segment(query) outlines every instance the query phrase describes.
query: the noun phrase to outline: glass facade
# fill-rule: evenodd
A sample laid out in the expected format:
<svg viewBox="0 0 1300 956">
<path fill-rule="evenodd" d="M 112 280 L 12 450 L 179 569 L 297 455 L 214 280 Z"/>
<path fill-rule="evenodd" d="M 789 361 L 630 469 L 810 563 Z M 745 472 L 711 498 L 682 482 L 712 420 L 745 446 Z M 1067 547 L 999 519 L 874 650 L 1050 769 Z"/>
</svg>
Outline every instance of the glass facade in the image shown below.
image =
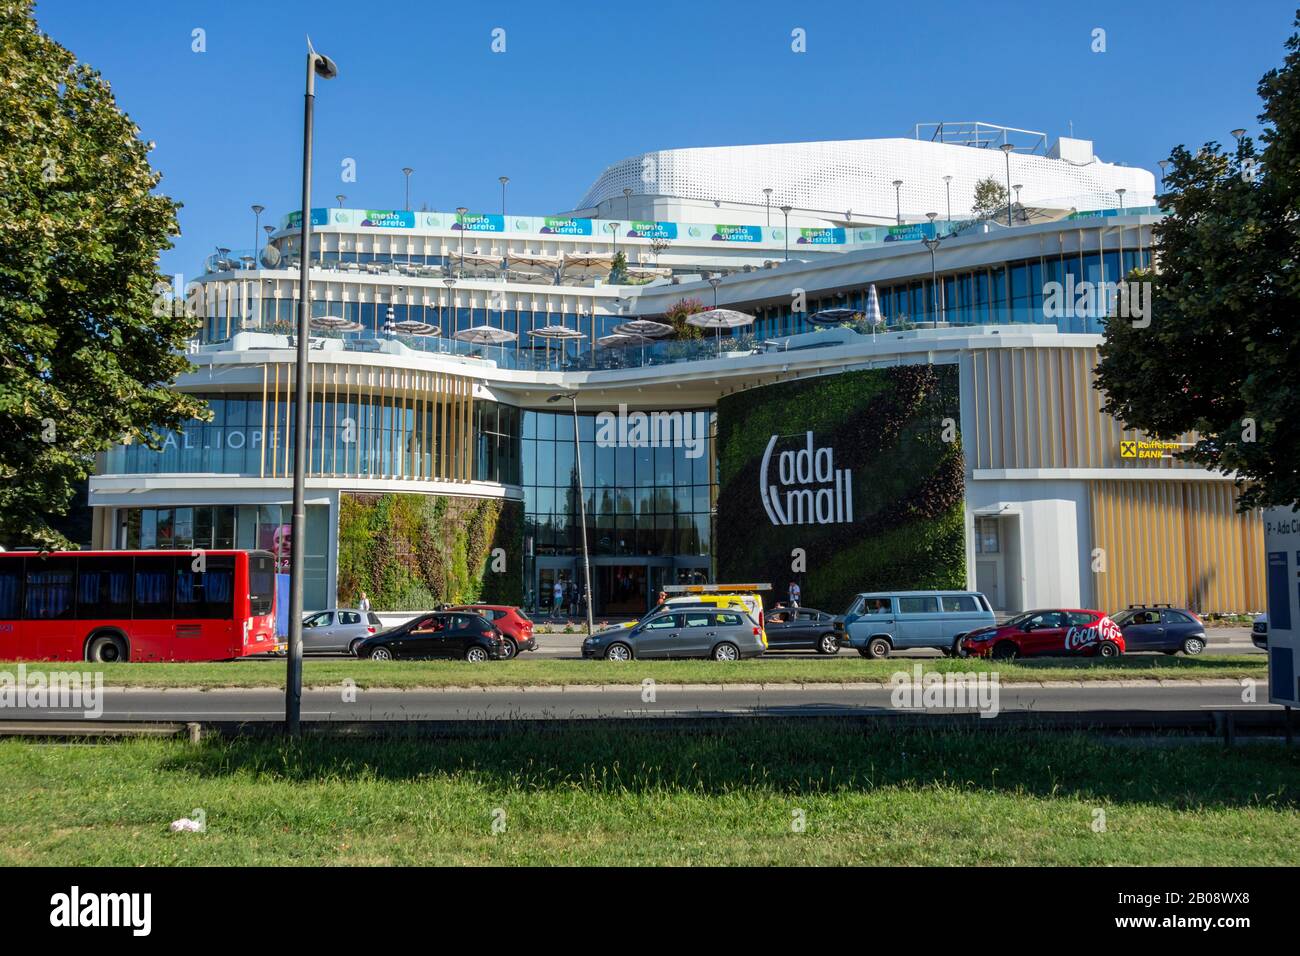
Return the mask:
<svg viewBox="0 0 1300 956">
<path fill-rule="evenodd" d="M 153 474 L 208 473 L 256 476 L 285 471 L 292 462 L 292 432 L 275 426 L 291 418 L 288 401 L 263 401 L 260 393 L 228 394 L 201 395 L 214 415 L 210 422 L 191 420 L 178 432 L 168 433 L 159 451 L 140 445 L 116 446 L 109 451 L 103 474 Z M 413 399 L 379 402 L 315 400 L 310 413 L 313 424 L 309 445 L 312 473 L 383 477 L 396 473 L 398 462 L 414 461 L 419 474 L 433 476 L 438 452 L 438 435 L 430 442 L 419 429 L 437 431 L 441 421 L 428 413 L 426 406 Z M 474 401 L 474 480 L 521 484 L 519 457 L 520 414 L 518 408 L 484 400 Z M 266 468 L 267 456 L 284 468 Z"/>
<path fill-rule="evenodd" d="M 699 447 L 641 447 L 598 440 L 596 414 L 578 414 L 578 432 L 587 515 L 589 553 L 593 556 L 645 557 L 706 556 L 710 553 L 710 514 L 715 482 L 711 437 L 706 430 Z M 537 556 L 581 556 L 578 487 L 572 413 L 524 411 L 522 449 L 525 506 L 525 552 Z M 708 421 L 711 412 L 687 412 Z"/>
<path fill-rule="evenodd" d="M 1044 315 L 1044 286 L 1053 281 L 1067 287 L 1080 282 L 1117 282 L 1137 268 L 1150 268 L 1150 250 L 1127 249 L 1110 249 L 1048 255 L 954 273 L 937 272 L 937 296 L 930 275 L 893 283 L 875 283 L 886 328 L 906 328 L 919 323 L 945 323 L 952 325 L 1031 323 L 1056 325 L 1061 332 L 1102 334 L 1100 318 L 1077 316 L 1050 318 Z M 805 312 L 794 312 L 788 302 L 749 310 L 757 316 L 754 328 L 743 333 L 758 339 L 810 331 L 814 328 L 806 317 L 824 309 L 841 308 L 865 311 L 870 286 L 822 297 L 810 291 Z"/>
</svg>

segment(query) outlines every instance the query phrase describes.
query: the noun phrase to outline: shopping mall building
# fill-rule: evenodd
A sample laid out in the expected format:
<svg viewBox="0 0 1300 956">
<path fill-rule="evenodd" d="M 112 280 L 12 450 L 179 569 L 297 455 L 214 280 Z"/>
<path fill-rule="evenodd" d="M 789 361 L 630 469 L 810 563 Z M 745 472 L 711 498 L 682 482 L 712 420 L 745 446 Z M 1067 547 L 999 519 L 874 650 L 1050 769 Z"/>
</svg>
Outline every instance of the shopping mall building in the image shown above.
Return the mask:
<svg viewBox="0 0 1300 956">
<path fill-rule="evenodd" d="M 105 454 L 89 491 L 99 548 L 265 547 L 286 560 L 292 546 L 305 548 L 308 608 L 352 601 L 363 587 L 381 611 L 477 597 L 532 605 L 559 580 L 582 581 L 583 510 L 597 613 L 639 612 L 663 583 L 725 579 L 801 582 L 805 603 L 839 612 L 852 592 L 889 587 L 977 587 L 1004 611 L 1047 605 L 1116 608 L 1138 601 L 1169 602 L 1212 613 L 1263 607 L 1262 536 L 1258 515 L 1237 515 L 1232 481 L 1173 460 L 1174 445 L 1147 442 L 1103 413 L 1093 381 L 1104 310 L 1074 290 L 1103 288 L 1150 262 L 1155 184 L 1150 172 L 1100 161 L 1087 142 L 976 124 L 923 129 L 913 138 L 659 151 L 609 166 L 575 208 L 547 217 L 467 211 L 312 209 L 312 246 L 301 250 L 295 213 L 256 250 L 218 249 L 185 299 L 203 322 L 179 387 L 207 398 L 213 417 L 169 436 L 160 451 L 129 444 Z M 306 540 L 290 540 L 295 311 L 302 255 L 312 273 Z M 989 218 L 971 216 L 976 182 L 990 176 L 1010 186 L 1014 202 Z M 718 332 L 681 323 L 683 313 L 716 306 L 754 319 Z M 648 319 L 651 337 L 619 335 L 618 327 Z"/>
</svg>

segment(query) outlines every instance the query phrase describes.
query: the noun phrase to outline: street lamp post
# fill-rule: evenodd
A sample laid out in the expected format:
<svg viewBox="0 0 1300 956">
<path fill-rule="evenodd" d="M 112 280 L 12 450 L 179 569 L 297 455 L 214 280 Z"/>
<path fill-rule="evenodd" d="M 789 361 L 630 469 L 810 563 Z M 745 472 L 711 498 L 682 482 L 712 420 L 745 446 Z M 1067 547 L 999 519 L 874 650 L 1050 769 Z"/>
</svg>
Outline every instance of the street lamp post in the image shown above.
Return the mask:
<svg viewBox="0 0 1300 956">
<path fill-rule="evenodd" d="M 1124 196 L 1126 192 L 1126 188 L 1120 187 L 1115 190 L 1119 200 L 1119 208 L 1122 212 L 1124 208 Z"/>
<path fill-rule="evenodd" d="M 503 219 L 503 226 L 506 213 L 506 187 L 509 181 L 509 177 L 503 175 L 498 177 L 502 192 L 501 214 Z"/>
<path fill-rule="evenodd" d="M 784 258 L 788 263 L 789 255 L 789 239 L 788 216 L 793 207 L 787 205 L 782 205 L 779 210 L 783 213 L 784 221 L 784 225 L 783 234 L 785 251 L 784 252 Z"/>
<path fill-rule="evenodd" d="M 260 245 L 260 215 L 264 211 L 265 207 L 259 204 L 254 204 L 250 207 L 255 216 L 255 226 L 253 254 L 253 268 L 257 267 L 259 261 Z"/>
<path fill-rule="evenodd" d="M 1167 169 L 1170 164 L 1170 160 L 1166 159 L 1161 159 L 1157 164 L 1160 170 L 1160 190 L 1163 194 L 1163 182 Z"/>
<path fill-rule="evenodd" d="M 448 305 L 455 308 L 455 299 L 453 289 L 457 279 L 448 277 L 442 280 L 448 291 Z M 453 333 L 460 330 L 457 328 L 458 322 L 458 308 L 453 317 L 453 320 L 451 325 Z"/>
<path fill-rule="evenodd" d="M 1011 188 L 1014 190 L 1016 206 L 1020 208 L 1023 219 L 1023 207 L 1021 207 L 1020 196 L 1020 192 L 1023 187 L 1022 184 L 1016 184 Z"/>
<path fill-rule="evenodd" d="M 577 405 L 577 392 L 568 392 L 550 396 L 547 401 L 552 404 L 565 399 L 571 400 L 575 449 L 575 460 L 580 511 L 580 530 L 582 545 L 587 635 L 591 635 L 594 629 L 593 620 L 593 606 L 594 595 L 591 588 L 590 572 L 585 511 L 585 494 L 582 469 L 582 460 Z"/>
<path fill-rule="evenodd" d="M 1006 158 L 1006 169 L 1008 193 L 1008 200 L 1007 223 L 1008 227 L 1012 227 L 1011 188 L 1011 182 L 1009 162 L 1009 157 L 1014 148 L 1012 144 L 1004 142 L 999 148 L 1003 151 Z"/>
<path fill-rule="evenodd" d="M 765 187 L 763 190 L 765 197 L 766 227 L 770 229 L 770 209 L 771 195 L 774 190 L 770 187 Z"/>
<path fill-rule="evenodd" d="M 402 171 L 405 177 L 404 210 L 408 210 L 411 208 L 409 191 L 410 177 L 414 170 L 410 167 L 403 167 Z"/>
<path fill-rule="evenodd" d="M 935 253 L 941 241 L 937 234 L 932 237 L 923 237 L 922 241 L 930 253 L 931 259 L 931 304 L 936 328 L 939 320 L 939 292 L 937 284 L 937 277 Z M 930 212 L 926 214 L 932 226 L 937 216 L 937 212 Z"/>
<path fill-rule="evenodd" d="M 606 229 L 612 234 L 612 258 L 616 259 L 617 255 L 617 233 L 620 226 L 619 222 L 610 222 L 606 224 Z"/>
<path fill-rule="evenodd" d="M 463 244 L 465 228 L 465 217 L 468 211 L 468 207 L 460 206 L 456 210 L 458 216 L 459 234 L 459 254 L 456 277 L 460 278 L 462 274 L 463 264 Z"/>
<path fill-rule="evenodd" d="M 336 194 L 336 200 L 340 208 L 341 208 L 346 198 L 345 194 Z"/>
<path fill-rule="evenodd" d="M 625 198 L 625 217 L 630 223 L 630 200 L 633 190 L 629 187 L 625 187 L 622 191 Z"/>
<path fill-rule="evenodd" d="M 896 225 L 902 225 L 901 214 L 901 190 L 902 180 L 894 180 L 892 183 L 896 191 Z"/>
<path fill-rule="evenodd" d="M 945 183 L 947 206 L 947 224 L 950 232 L 952 228 L 951 192 L 951 182 L 953 178 L 950 174 L 943 177 Z"/>
<path fill-rule="evenodd" d="M 324 80 L 338 76 L 338 68 L 331 59 L 313 50 L 309 39 L 306 67 L 300 232 L 300 290 L 298 312 L 294 393 L 295 430 L 294 441 L 290 576 L 290 597 L 285 706 L 286 731 L 292 738 L 300 735 L 302 653 L 302 629 L 306 534 L 305 493 L 308 417 L 307 383 L 310 298 L 309 256 L 311 232 L 311 180 L 313 145 L 314 84 L 317 74 Z"/>
<path fill-rule="evenodd" d="M 721 276 L 714 274 L 709 277 L 708 281 L 713 289 L 713 308 L 717 310 L 717 291 L 721 281 Z"/>
</svg>

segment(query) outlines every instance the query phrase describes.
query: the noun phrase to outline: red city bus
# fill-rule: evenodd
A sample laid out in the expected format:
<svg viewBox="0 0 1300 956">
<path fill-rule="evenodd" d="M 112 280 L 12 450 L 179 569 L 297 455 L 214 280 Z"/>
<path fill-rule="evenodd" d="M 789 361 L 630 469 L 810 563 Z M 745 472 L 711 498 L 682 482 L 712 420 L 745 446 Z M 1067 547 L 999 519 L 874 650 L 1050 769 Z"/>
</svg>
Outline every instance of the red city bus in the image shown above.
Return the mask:
<svg viewBox="0 0 1300 956">
<path fill-rule="evenodd" d="M 275 569 L 273 556 L 265 551 L 212 550 L 199 552 L 153 551 L 0 552 L 0 660 L 129 661 L 201 661 L 224 660 L 277 650 L 275 618 Z"/>
</svg>

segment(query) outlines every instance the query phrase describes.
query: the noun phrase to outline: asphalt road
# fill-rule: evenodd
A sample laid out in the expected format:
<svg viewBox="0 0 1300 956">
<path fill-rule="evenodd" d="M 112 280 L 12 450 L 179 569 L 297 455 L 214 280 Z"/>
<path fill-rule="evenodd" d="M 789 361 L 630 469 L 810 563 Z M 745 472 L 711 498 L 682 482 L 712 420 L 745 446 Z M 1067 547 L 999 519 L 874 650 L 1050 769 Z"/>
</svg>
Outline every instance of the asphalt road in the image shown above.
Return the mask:
<svg viewBox="0 0 1300 956">
<path fill-rule="evenodd" d="M 602 688 L 510 688 L 454 691 L 354 689 L 355 701 L 344 700 L 344 689 L 303 691 L 302 716 L 304 720 L 428 720 L 665 717 L 702 717 L 739 714 L 776 716 L 845 715 L 900 712 L 891 702 L 891 688 L 820 686 L 758 688 L 753 685 L 700 687 L 658 685 L 652 701 L 644 701 L 641 685 L 607 685 Z M 1259 703 L 1244 703 L 1242 685 L 1231 681 L 1158 683 L 1153 681 L 1066 686 L 1004 685 L 998 689 L 998 707 L 1003 711 L 1169 710 L 1231 710 L 1269 708 L 1266 684 L 1255 687 Z M 283 718 L 284 692 L 277 690 L 133 690 L 105 689 L 103 720 L 270 720 Z M 53 709 L 31 711 L 20 708 L 4 710 L 0 716 L 7 720 L 76 719 L 84 716 L 80 711 Z M 933 713 L 971 712 L 974 707 L 924 708 Z"/>
<path fill-rule="evenodd" d="M 1205 654 L 1265 654 L 1251 643 L 1249 628 L 1213 628 L 1206 631 L 1209 639 Z M 558 634 L 547 633 L 537 635 L 538 649 L 524 654 L 524 660 L 531 656 L 549 658 L 581 658 L 580 650 L 585 634 Z M 894 656 L 908 658 L 941 657 L 937 650 L 898 651 Z M 769 656 L 792 655 L 802 657 L 830 659 L 811 651 L 768 651 Z M 311 658 L 345 658 L 346 654 L 312 655 Z M 856 653 L 849 650 L 840 650 L 841 655 Z"/>
</svg>

